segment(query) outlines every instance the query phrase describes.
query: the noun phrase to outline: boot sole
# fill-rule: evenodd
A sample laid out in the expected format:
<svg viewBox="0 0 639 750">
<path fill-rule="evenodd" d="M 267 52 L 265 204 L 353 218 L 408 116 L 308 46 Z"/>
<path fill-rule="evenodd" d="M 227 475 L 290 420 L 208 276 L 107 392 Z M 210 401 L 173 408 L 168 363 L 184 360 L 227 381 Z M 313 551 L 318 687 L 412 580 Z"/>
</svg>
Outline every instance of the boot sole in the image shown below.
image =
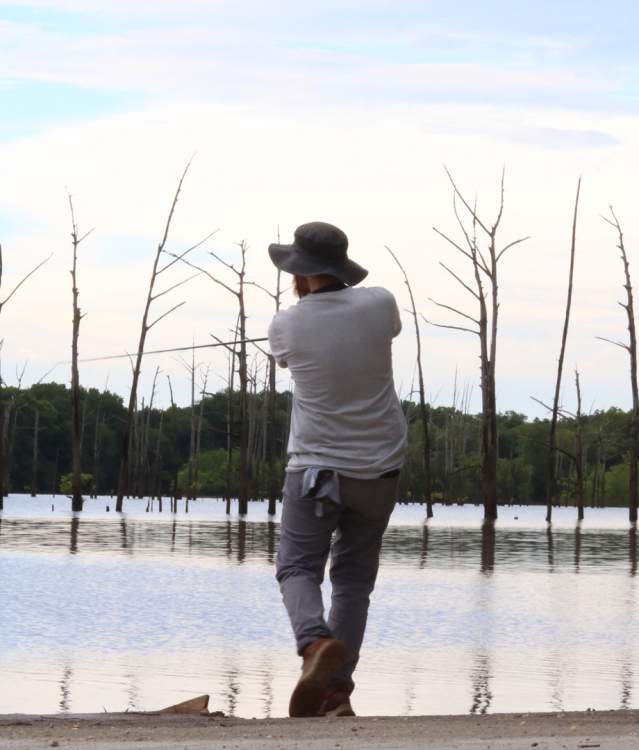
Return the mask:
<svg viewBox="0 0 639 750">
<path fill-rule="evenodd" d="M 333 675 L 344 663 L 346 659 L 346 652 L 343 642 L 336 640 L 329 642 L 314 654 L 297 684 L 291 696 L 289 707 L 289 717 L 308 717 L 317 716 L 324 700 L 325 692 Z"/>
<path fill-rule="evenodd" d="M 350 704 L 351 703 L 343 703 L 333 709 L 326 711 L 324 715 L 329 718 L 350 717 L 355 717 L 356 715 Z"/>
</svg>

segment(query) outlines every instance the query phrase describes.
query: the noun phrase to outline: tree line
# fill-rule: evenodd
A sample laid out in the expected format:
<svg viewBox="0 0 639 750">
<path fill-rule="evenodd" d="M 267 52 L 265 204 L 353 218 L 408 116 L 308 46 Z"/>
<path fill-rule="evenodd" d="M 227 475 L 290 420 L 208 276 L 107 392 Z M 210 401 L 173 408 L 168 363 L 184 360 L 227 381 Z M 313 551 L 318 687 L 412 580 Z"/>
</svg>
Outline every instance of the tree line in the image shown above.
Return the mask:
<svg viewBox="0 0 639 750">
<path fill-rule="evenodd" d="M 132 425 L 131 490 L 128 497 L 173 499 L 206 497 L 237 498 L 241 484 L 239 391 L 227 389 L 195 399 L 192 405 L 161 408 L 147 405 L 137 411 Z M 73 415 L 72 389 L 57 383 L 38 383 L 27 388 L 5 386 L 2 393 L 6 422 L 5 488 L 10 492 L 41 494 L 71 493 L 74 455 L 70 438 Z M 558 488 L 557 503 L 575 505 L 580 501 L 578 472 L 573 453 L 577 435 L 581 434 L 583 455 L 583 505 L 599 507 L 628 505 L 632 413 L 613 408 L 582 416 L 580 424 L 571 416 L 560 417 L 557 426 L 557 454 L 555 471 Z M 431 501 L 446 503 L 482 502 L 481 465 L 482 415 L 467 412 L 467 394 L 462 393 L 452 406 L 430 407 Z M 120 466 L 119 448 L 127 428 L 127 408 L 121 397 L 108 390 L 79 389 L 79 424 L 82 491 L 84 495 L 117 495 Z M 498 502 L 502 504 L 545 503 L 548 419 L 532 419 L 513 411 L 497 415 L 498 442 L 497 467 Z M 269 501 L 275 484 L 275 500 L 279 499 L 284 475 L 291 392 L 277 392 L 273 420 L 269 425 L 271 405 L 268 382 L 257 389 L 252 382 L 247 401 L 249 420 L 247 447 L 249 499 Z M 409 424 L 409 448 L 401 479 L 401 500 L 426 503 L 423 455 L 424 435 L 419 402 L 404 400 L 402 404 Z M 229 426 L 228 413 L 238 415 Z M 274 463 L 270 451 L 274 446 L 276 454 Z"/>
</svg>

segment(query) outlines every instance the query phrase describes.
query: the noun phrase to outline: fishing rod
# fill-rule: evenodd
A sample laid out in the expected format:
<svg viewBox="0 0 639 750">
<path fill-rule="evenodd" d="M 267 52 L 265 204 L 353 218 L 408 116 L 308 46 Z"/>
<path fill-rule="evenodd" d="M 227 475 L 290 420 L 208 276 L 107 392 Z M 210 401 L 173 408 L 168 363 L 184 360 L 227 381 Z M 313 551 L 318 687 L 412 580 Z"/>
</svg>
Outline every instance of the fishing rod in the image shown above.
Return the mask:
<svg viewBox="0 0 639 750">
<path fill-rule="evenodd" d="M 232 347 L 238 344 L 256 343 L 268 341 L 267 337 L 262 338 L 246 339 L 234 341 L 212 343 L 170 348 L 148 351 L 144 351 L 142 355 L 152 355 L 176 352 L 191 351 L 197 349 L 214 348 L 222 346 L 228 347 Z M 121 354 L 119 355 L 112 355 L 95 357 L 80 359 L 78 363 L 85 363 L 130 358 L 137 355 L 129 354 Z"/>
</svg>

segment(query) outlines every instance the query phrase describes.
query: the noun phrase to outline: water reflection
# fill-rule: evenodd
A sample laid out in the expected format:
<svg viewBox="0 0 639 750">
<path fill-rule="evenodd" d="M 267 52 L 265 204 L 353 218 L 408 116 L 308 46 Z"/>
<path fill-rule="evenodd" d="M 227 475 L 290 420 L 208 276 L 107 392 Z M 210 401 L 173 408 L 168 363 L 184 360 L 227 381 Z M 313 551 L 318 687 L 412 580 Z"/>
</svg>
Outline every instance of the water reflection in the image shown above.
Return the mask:
<svg viewBox="0 0 639 750">
<path fill-rule="evenodd" d="M 492 524 L 470 529 L 438 527 L 424 524 L 416 527 L 390 527 L 384 541 L 383 560 L 386 565 L 412 566 L 417 569 L 450 568 L 451 562 L 455 568 L 472 570 L 479 558 L 481 572 L 487 575 L 496 570 L 515 570 L 593 572 L 617 571 L 623 563 L 632 577 L 637 574 L 637 530 L 585 529 L 578 525 L 572 529 L 501 529 Z M 168 523 L 157 520 L 147 522 L 137 517 L 98 518 L 75 515 L 71 517 L 54 518 L 45 523 L 38 519 L 8 517 L 0 519 L 0 550 L 18 550 L 44 552 L 119 552 L 132 556 L 196 555 L 201 558 L 225 558 L 240 564 L 252 559 L 274 563 L 279 537 L 279 524 L 272 521 L 214 521 L 189 519 L 172 516 Z"/>
<path fill-rule="evenodd" d="M 127 683 L 126 693 L 127 697 L 127 710 L 137 710 L 139 706 L 139 696 L 138 677 L 135 672 L 131 672 L 125 675 L 125 680 Z"/>
<path fill-rule="evenodd" d="M 246 520 L 241 519 L 237 522 L 238 526 L 237 558 L 238 564 L 242 564 L 246 557 L 246 546 L 247 524 Z"/>
<path fill-rule="evenodd" d="M 60 681 L 60 698 L 58 706 L 59 712 L 66 713 L 69 711 L 70 703 L 70 683 L 72 675 L 72 670 L 70 666 L 66 665 L 63 670 L 62 677 Z"/>
<path fill-rule="evenodd" d="M 581 525 L 578 521 L 575 528 L 575 541 L 574 564 L 574 569 L 577 574 L 580 572 L 581 546 Z"/>
<path fill-rule="evenodd" d="M 262 675 L 261 692 L 263 715 L 266 718 L 271 718 L 274 698 L 273 681 L 273 676 L 271 659 L 267 657 L 262 670 Z"/>
<path fill-rule="evenodd" d="M 228 679 L 226 696 L 227 702 L 227 714 L 231 717 L 236 716 L 237 707 L 241 689 L 240 688 L 239 676 L 236 670 L 232 670 L 228 672 L 227 680 Z"/>
<path fill-rule="evenodd" d="M 76 554 L 78 550 L 78 534 L 80 523 L 80 519 L 79 515 L 74 514 L 71 519 L 70 540 L 70 544 L 69 549 L 71 554 Z"/>
<path fill-rule="evenodd" d="M 473 699 L 470 710 L 470 714 L 485 714 L 489 709 L 493 700 L 493 696 L 490 687 L 490 662 L 488 654 L 482 650 L 475 657 L 471 674 L 473 689 Z"/>
<path fill-rule="evenodd" d="M 34 710 L 56 711 L 100 710 L 102 704 L 122 710 L 145 710 L 170 703 L 169 690 L 210 692 L 220 708 L 233 715 L 279 716 L 286 713 L 287 695 L 299 666 L 272 571 L 279 539 L 279 524 L 272 520 L 201 518 L 193 502 L 190 514 L 149 514 L 105 515 L 0 516 L 0 561 L 4 584 L 0 592 L 0 611 L 3 616 L 2 684 L 0 688 L 0 711 L 22 710 L 39 684 L 56 687 Z M 430 522 L 390 526 L 384 543 L 379 584 L 358 681 L 357 707 L 364 713 L 485 713 L 489 711 L 637 707 L 635 654 L 639 646 L 636 530 L 625 527 L 560 526 L 480 524 L 468 526 Z"/>
<path fill-rule="evenodd" d="M 551 524 L 547 524 L 546 530 L 547 548 L 548 567 L 550 573 L 554 572 L 554 544 L 552 528 Z"/>
<path fill-rule="evenodd" d="M 267 523 L 267 562 L 270 564 L 274 564 L 275 560 L 276 544 L 276 532 L 277 524 L 270 519 Z"/>
<path fill-rule="evenodd" d="M 424 522 L 422 533 L 422 542 L 420 555 L 419 560 L 419 564 L 420 570 L 426 566 L 428 555 L 429 524 Z"/>
<path fill-rule="evenodd" d="M 482 526 L 481 547 L 481 573 L 485 575 L 489 575 L 493 572 L 495 565 L 496 535 L 495 524 L 491 521 L 485 521 Z"/>
</svg>

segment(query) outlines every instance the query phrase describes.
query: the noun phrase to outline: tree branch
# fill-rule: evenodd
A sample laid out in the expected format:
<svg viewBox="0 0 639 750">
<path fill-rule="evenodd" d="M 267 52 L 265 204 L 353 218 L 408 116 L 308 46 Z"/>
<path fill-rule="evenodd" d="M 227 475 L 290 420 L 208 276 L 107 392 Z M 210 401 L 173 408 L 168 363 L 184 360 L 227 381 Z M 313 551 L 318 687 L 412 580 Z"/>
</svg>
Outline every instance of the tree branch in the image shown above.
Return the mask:
<svg viewBox="0 0 639 750">
<path fill-rule="evenodd" d="M 151 300 L 154 301 L 177 288 L 185 284 L 191 280 L 202 274 L 199 270 L 198 273 L 194 274 L 187 278 L 177 283 L 163 291 L 156 294 L 151 297 Z"/>
<path fill-rule="evenodd" d="M 496 262 L 498 262 L 502 256 L 506 251 L 514 246 L 530 239 L 530 236 L 525 236 L 527 237 L 520 238 L 506 245 L 498 254 L 496 258 Z"/>
<path fill-rule="evenodd" d="M 216 229 L 205 237 L 179 255 L 165 251 L 165 254 L 172 256 L 174 259 L 157 271 L 156 276 L 164 272 L 187 255 L 204 244 L 206 242 L 220 230 Z"/>
<path fill-rule="evenodd" d="M 24 283 L 44 265 L 50 260 L 54 253 L 51 253 L 50 255 L 38 264 L 20 280 L 5 299 L 0 304 L 0 312 L 6 304 L 15 294 Z M 1 259 L 0 261 L 0 275 L 1 273 Z"/>
<path fill-rule="evenodd" d="M 169 309 L 168 311 L 164 313 L 150 324 L 148 324 L 146 328 L 147 332 L 163 319 L 176 310 L 182 306 L 186 304 L 186 301 L 182 301 L 182 302 Z"/>
<path fill-rule="evenodd" d="M 448 168 L 444 164 L 444 169 L 455 192 L 478 225 L 490 236 L 491 232 L 481 221 L 477 215 L 476 211 L 467 202 L 459 190 Z"/>
<path fill-rule="evenodd" d="M 479 321 L 476 319 L 451 306 L 441 303 L 429 297 L 428 299 L 436 305 L 441 308 L 449 310 L 473 322 L 479 326 Z"/>
<path fill-rule="evenodd" d="M 627 351 L 630 351 L 630 347 L 627 345 L 621 342 L 614 341 L 603 337 L 597 336 L 595 338 L 602 341 L 606 342 L 619 347 Z"/>
<path fill-rule="evenodd" d="M 478 300 L 480 299 L 480 295 L 476 292 L 469 286 L 456 274 L 447 266 L 442 262 L 438 263 L 452 276 L 468 291 Z"/>
<path fill-rule="evenodd" d="M 203 274 L 235 296 L 239 296 L 238 292 L 215 277 L 208 271 L 195 264 L 194 264 L 187 260 L 172 253 L 165 251 L 165 253 L 174 257 L 178 260 Z"/>
<path fill-rule="evenodd" d="M 441 324 L 436 323 L 431 321 L 426 318 L 421 313 L 421 316 L 426 323 L 433 326 L 447 329 L 463 331 L 479 336 L 479 331 L 475 331 L 471 329 L 463 327 L 451 325 Z"/>
</svg>

